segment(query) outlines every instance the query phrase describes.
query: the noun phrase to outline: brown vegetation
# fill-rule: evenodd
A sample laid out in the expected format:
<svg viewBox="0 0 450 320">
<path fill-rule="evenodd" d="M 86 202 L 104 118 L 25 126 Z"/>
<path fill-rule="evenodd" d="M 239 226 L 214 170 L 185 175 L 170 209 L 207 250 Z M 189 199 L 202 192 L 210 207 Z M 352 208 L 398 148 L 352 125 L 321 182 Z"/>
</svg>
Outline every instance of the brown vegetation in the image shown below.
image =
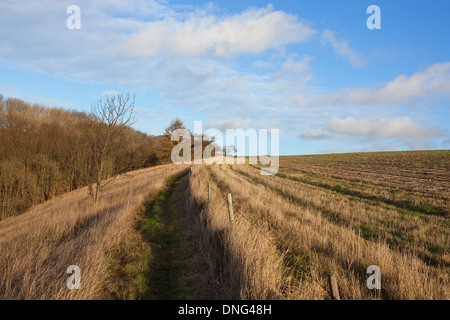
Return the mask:
<svg viewBox="0 0 450 320">
<path fill-rule="evenodd" d="M 249 166 L 235 165 L 231 171 L 230 166 L 212 166 L 201 174 L 203 186 L 196 191 L 196 178 L 191 182 L 193 194 L 206 204 L 206 184 L 210 181 L 223 192 L 222 199 L 228 191 L 233 194 L 233 204 L 237 208 L 236 225 L 247 225 L 246 230 L 229 230 L 225 206 L 214 205 L 218 209 L 205 209 L 206 221 L 222 220 L 222 225 L 209 228 L 213 235 L 222 230 L 222 246 L 227 249 L 223 255 L 225 267 L 234 271 L 224 283 L 237 283 L 241 291 L 228 290 L 234 293 L 233 297 L 252 298 L 327 299 L 327 273 L 331 271 L 337 275 L 342 299 L 449 299 L 449 231 L 447 218 L 422 214 L 413 215 L 399 212 L 394 208 L 377 205 L 329 190 L 277 176 L 260 176 L 259 171 Z M 371 265 L 380 266 L 382 274 L 382 289 L 376 294 L 366 288 L 366 269 Z M 228 261 L 226 253 L 231 251 L 231 257 Z"/>
<path fill-rule="evenodd" d="M 105 196 L 93 207 L 89 203 L 86 189 L 81 189 L 34 207 L 23 215 L 7 219 L 0 224 L 0 244 L 3 253 L 0 268 L 5 271 L 0 279 L 0 292 L 3 298 L 49 299 L 77 299 L 162 297 L 146 285 L 148 275 L 159 271 L 153 267 L 154 253 L 164 255 L 164 245 L 148 242 L 157 240 L 160 235 L 187 240 L 181 248 L 170 247 L 171 252 L 196 252 L 194 256 L 172 260 L 179 267 L 193 260 L 202 273 L 184 275 L 176 296 L 182 298 L 193 293 L 185 283 L 197 284 L 196 290 L 214 299 L 329 299 L 327 277 L 330 271 L 337 275 L 341 299 L 449 299 L 449 233 L 448 216 L 397 208 L 396 203 L 377 202 L 327 186 L 316 176 L 309 180 L 292 169 L 276 176 L 261 176 L 258 167 L 247 165 L 198 165 L 171 196 L 153 204 L 158 216 L 146 221 L 146 228 L 138 227 L 143 218 L 139 206 L 150 196 L 164 189 L 166 179 L 180 172 L 184 167 L 168 165 L 129 173 L 115 180 L 105 192 Z M 65 287 L 67 265 L 81 266 L 83 290 L 70 290 Z M 371 265 L 380 266 L 382 276 L 382 290 L 372 291 L 366 287 L 367 269 Z M 180 228 L 168 214 L 174 214 L 173 210 L 183 210 L 175 215 L 188 221 L 189 233 L 171 234 Z M 232 192 L 236 221 L 231 225 L 228 217 L 226 195 Z M 162 234 L 150 238 L 147 230 L 161 230 Z M 212 186 L 212 198 L 208 200 L 208 185 Z M 168 226 L 159 225 L 163 221 L 172 221 Z"/>
<path fill-rule="evenodd" d="M 135 241 L 136 233 L 136 225 L 139 209 L 146 199 L 156 194 L 165 188 L 166 179 L 182 171 L 184 166 L 167 165 L 135 171 L 119 177 L 111 183 L 97 203 L 93 206 L 89 198 L 86 187 L 57 197 L 34 207 L 22 215 L 6 219 L 0 223 L 0 271 L 0 299 L 97 299 L 108 298 L 113 284 L 114 277 L 110 268 L 113 251 L 131 241 Z M 68 290 L 66 283 L 69 276 L 65 270 L 73 264 L 81 268 L 81 290 Z"/>
<path fill-rule="evenodd" d="M 91 114 L 29 104 L 17 99 L 0 97 L 0 220 L 23 212 L 31 206 L 52 198 L 56 195 L 71 191 L 88 185 L 94 198 L 98 197 L 97 189 L 101 190 L 101 181 L 125 172 L 168 162 L 171 156 L 163 150 L 170 148 L 171 143 L 156 137 L 152 137 L 132 129 L 128 126 L 132 123 L 132 107 L 134 102 L 130 96 L 117 95 L 98 100 Z"/>
</svg>

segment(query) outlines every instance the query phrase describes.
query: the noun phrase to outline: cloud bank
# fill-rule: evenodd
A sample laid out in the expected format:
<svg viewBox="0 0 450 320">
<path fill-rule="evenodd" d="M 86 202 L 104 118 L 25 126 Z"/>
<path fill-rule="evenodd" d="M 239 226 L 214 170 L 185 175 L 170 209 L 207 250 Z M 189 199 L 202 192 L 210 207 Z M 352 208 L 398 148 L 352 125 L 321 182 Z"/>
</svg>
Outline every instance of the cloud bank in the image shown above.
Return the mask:
<svg viewBox="0 0 450 320">
<path fill-rule="evenodd" d="M 317 31 L 299 21 L 298 17 L 281 11 L 274 11 L 271 5 L 265 8 L 249 9 L 241 13 L 229 16 L 221 17 L 215 15 L 195 12 L 188 15 L 186 19 L 166 18 L 160 21 L 147 22 L 144 29 L 134 34 L 122 47 L 123 52 L 135 56 L 146 56 L 165 55 L 177 57 L 182 56 L 200 56 L 205 55 L 220 58 L 227 58 L 242 54 L 257 54 L 269 49 L 278 48 L 288 44 L 302 42 L 312 37 Z"/>
<path fill-rule="evenodd" d="M 440 95 L 450 96 L 450 62 L 440 63 L 429 65 L 425 70 L 419 71 L 409 76 L 401 75 L 377 89 L 362 88 L 352 89 L 345 89 L 334 93 L 329 97 L 324 100 L 328 103 L 337 104 L 389 104 L 398 105 L 422 98 Z"/>
<path fill-rule="evenodd" d="M 379 138 L 409 138 L 424 139 L 443 136 L 439 130 L 416 124 L 409 116 L 395 117 L 397 118 L 371 120 L 367 119 L 356 119 L 349 117 L 342 119 L 334 117 L 330 120 L 326 128 L 330 131 L 334 133 L 356 136 L 363 136 Z"/>
</svg>

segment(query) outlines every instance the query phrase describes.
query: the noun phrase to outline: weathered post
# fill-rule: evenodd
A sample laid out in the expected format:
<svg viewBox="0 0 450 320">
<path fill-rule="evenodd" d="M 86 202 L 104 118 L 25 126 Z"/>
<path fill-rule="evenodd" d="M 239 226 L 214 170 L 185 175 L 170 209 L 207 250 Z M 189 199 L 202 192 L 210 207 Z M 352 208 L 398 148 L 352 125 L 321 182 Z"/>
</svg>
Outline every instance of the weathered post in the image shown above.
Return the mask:
<svg viewBox="0 0 450 320">
<path fill-rule="evenodd" d="M 234 215 L 232 201 L 232 194 L 230 193 L 229 192 L 227 198 L 228 206 L 228 210 L 230 222 L 231 225 L 235 224 L 234 223 Z"/>
<path fill-rule="evenodd" d="M 332 300 L 340 300 L 340 299 L 337 282 L 336 277 L 333 273 L 329 273 L 328 276 L 328 280 L 330 289 L 330 295 Z"/>
</svg>

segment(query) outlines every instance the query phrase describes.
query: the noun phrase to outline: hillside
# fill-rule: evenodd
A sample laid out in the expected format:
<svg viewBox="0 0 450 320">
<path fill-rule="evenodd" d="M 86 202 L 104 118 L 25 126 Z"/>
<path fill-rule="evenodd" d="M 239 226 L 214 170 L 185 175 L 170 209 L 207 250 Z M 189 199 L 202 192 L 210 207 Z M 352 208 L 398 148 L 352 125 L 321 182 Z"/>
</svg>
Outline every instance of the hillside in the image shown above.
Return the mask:
<svg viewBox="0 0 450 320">
<path fill-rule="evenodd" d="M 261 176 L 258 165 L 196 165 L 188 175 L 188 166 L 165 165 L 131 172 L 116 179 L 108 186 L 100 202 L 93 205 L 86 188 L 70 192 L 33 207 L 24 214 L 0 222 L 0 238 L 1 256 L 0 298 L 12 299 L 329 299 L 327 274 L 332 272 L 336 275 L 341 299 L 450 299 L 449 270 L 450 264 L 448 170 L 449 151 L 426 151 L 281 157 L 279 174 L 272 176 Z M 82 290 L 68 290 L 66 268 L 76 264 L 82 271 Z M 381 271 L 381 290 L 369 290 L 366 285 L 368 266 L 377 265 Z M 234 221 L 230 222 L 228 196 L 231 192 Z"/>
<path fill-rule="evenodd" d="M 165 165 L 131 172 L 118 178 L 109 185 L 99 202 L 93 205 L 86 187 L 58 196 L 44 203 L 33 207 L 24 214 L 6 219 L 0 223 L 0 271 L 0 299 L 100 299 L 108 297 L 108 288 L 111 284 L 111 273 L 110 266 L 113 260 L 112 252 L 133 239 L 140 210 L 144 202 L 164 189 L 168 178 L 181 172 L 185 168 L 172 165 Z M 65 270 L 72 265 L 80 266 L 82 274 L 82 290 L 68 290 L 66 283 L 69 276 Z"/>
<path fill-rule="evenodd" d="M 126 172 L 170 162 L 172 143 L 167 135 L 151 136 L 131 128 L 131 121 L 119 123 L 121 118 L 134 117 L 133 108 L 135 99 L 127 95 L 119 95 L 99 99 L 91 112 L 68 111 L 60 108 L 51 108 L 36 104 L 31 104 L 15 98 L 4 98 L 0 94 L 0 220 L 22 213 L 30 207 L 59 195 L 88 185 L 92 196 L 96 195 L 96 183 Z"/>
</svg>

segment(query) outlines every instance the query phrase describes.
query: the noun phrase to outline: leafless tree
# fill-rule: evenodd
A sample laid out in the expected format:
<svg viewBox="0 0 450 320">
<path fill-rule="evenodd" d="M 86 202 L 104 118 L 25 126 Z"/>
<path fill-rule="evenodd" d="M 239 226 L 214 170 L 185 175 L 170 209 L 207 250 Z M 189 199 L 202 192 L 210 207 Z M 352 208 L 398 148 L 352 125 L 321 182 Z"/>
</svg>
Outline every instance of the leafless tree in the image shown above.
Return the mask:
<svg viewBox="0 0 450 320">
<path fill-rule="evenodd" d="M 226 156 L 231 156 L 236 153 L 237 153 L 237 149 L 236 146 L 232 145 L 230 145 L 223 148 L 223 154 Z"/>
<path fill-rule="evenodd" d="M 131 135 L 127 135 L 127 131 L 130 130 L 130 126 L 136 122 L 136 114 L 134 113 L 135 95 L 128 94 L 124 95 L 120 94 L 101 97 L 91 104 L 92 114 L 90 118 L 91 124 L 85 132 L 88 139 L 88 146 L 90 154 L 90 161 L 88 179 L 87 183 L 89 192 L 94 201 L 97 202 L 101 191 L 107 184 L 106 179 L 110 178 L 114 178 L 119 174 L 127 171 L 131 161 L 127 161 L 127 149 L 122 147 L 129 142 Z"/>
</svg>

